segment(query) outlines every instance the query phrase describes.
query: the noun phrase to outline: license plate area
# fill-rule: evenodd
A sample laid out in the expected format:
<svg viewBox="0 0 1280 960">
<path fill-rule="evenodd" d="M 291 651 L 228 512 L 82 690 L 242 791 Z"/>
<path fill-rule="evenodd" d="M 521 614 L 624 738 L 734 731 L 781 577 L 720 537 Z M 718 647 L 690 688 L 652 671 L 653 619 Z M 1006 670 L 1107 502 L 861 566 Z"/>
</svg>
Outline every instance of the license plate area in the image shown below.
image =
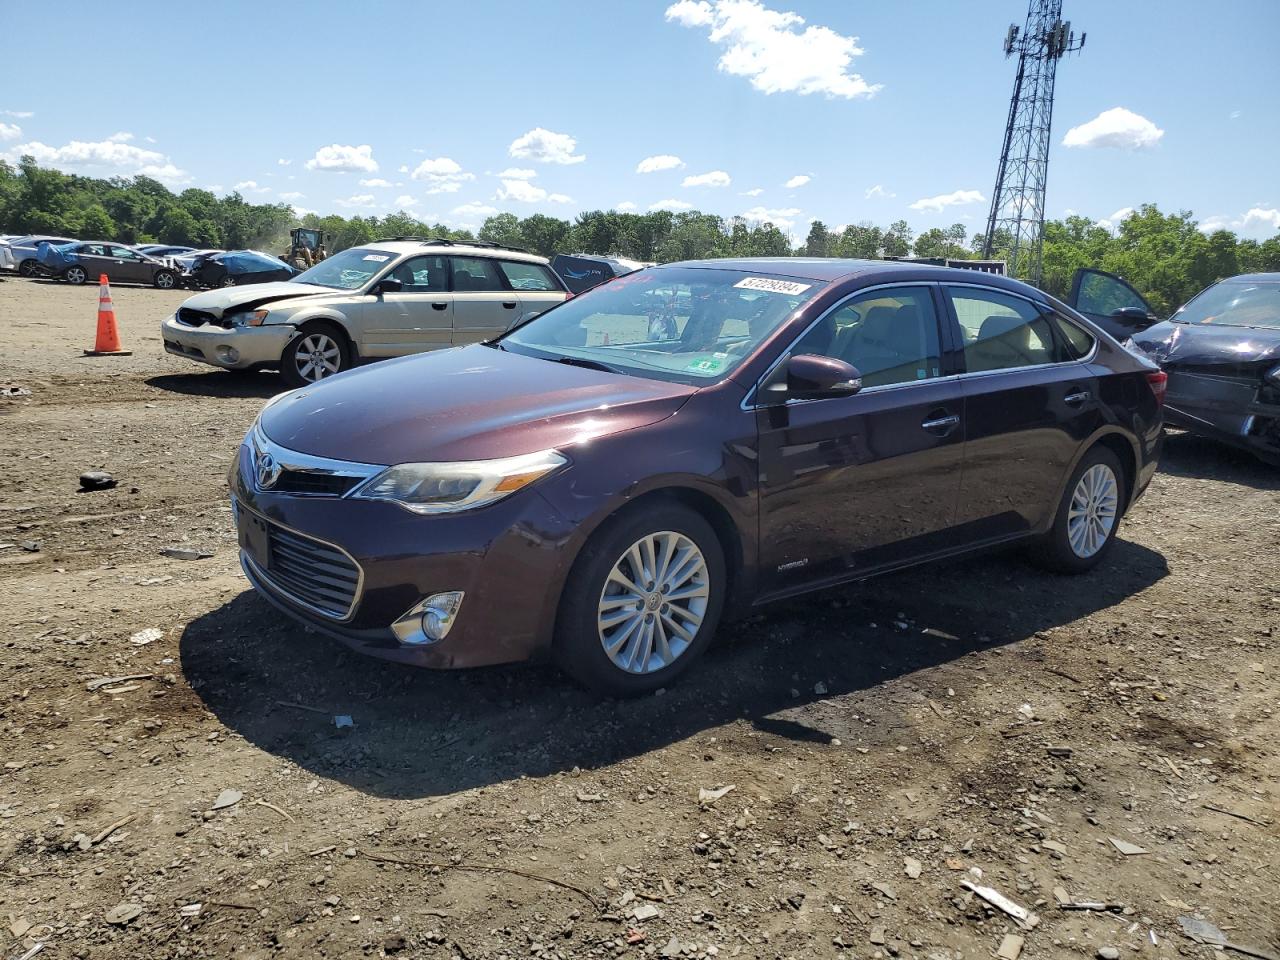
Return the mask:
<svg viewBox="0 0 1280 960">
<path fill-rule="evenodd" d="M 238 530 L 239 545 L 249 556 L 257 567 L 265 571 L 270 569 L 271 554 L 270 539 L 267 522 L 250 511 L 241 509 Z"/>
</svg>

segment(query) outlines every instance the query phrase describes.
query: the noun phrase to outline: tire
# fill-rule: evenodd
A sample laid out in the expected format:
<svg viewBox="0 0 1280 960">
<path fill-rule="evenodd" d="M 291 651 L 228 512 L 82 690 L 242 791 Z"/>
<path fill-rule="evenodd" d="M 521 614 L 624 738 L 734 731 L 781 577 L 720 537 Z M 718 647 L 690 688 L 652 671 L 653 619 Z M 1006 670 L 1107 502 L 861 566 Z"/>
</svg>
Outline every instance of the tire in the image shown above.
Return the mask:
<svg viewBox="0 0 1280 960">
<path fill-rule="evenodd" d="M 553 654 L 563 670 L 591 691 L 607 696 L 632 697 L 652 692 L 673 682 L 700 656 L 713 637 L 723 609 L 726 584 L 724 550 L 712 526 L 697 512 L 679 503 L 649 501 L 606 522 L 586 543 L 567 580 L 557 620 Z M 661 568 L 664 555 L 677 566 L 679 579 L 670 583 L 636 577 L 633 557 L 640 558 L 641 569 Z M 640 588 L 640 594 L 624 588 L 622 578 Z"/>
<path fill-rule="evenodd" d="M 178 276 L 171 270 L 165 269 L 157 270 L 153 277 L 153 284 L 155 288 L 163 290 L 173 290 L 178 288 Z"/>
<path fill-rule="evenodd" d="M 1033 559 L 1049 570 L 1067 574 L 1083 574 L 1102 561 L 1112 548 L 1125 505 L 1125 472 L 1116 455 L 1104 446 L 1098 445 L 1090 449 L 1076 466 L 1066 487 L 1051 529 L 1040 541 L 1032 552 Z"/>
<path fill-rule="evenodd" d="M 236 286 L 237 282 L 234 277 L 228 276 L 220 280 L 219 286 L 223 288 L 232 287 Z"/>
<path fill-rule="evenodd" d="M 281 355 L 279 371 L 286 384 L 294 388 L 312 384 L 351 368 L 351 352 L 344 335 L 334 324 L 314 321 L 304 325 L 285 347 Z"/>
<path fill-rule="evenodd" d="M 78 286 L 84 284 L 88 278 L 87 272 L 82 266 L 74 265 L 65 270 L 62 277 L 69 284 Z"/>
<path fill-rule="evenodd" d="M 37 275 L 38 267 L 38 262 L 33 259 L 25 259 L 18 264 L 18 273 L 25 278 L 31 278 Z"/>
</svg>

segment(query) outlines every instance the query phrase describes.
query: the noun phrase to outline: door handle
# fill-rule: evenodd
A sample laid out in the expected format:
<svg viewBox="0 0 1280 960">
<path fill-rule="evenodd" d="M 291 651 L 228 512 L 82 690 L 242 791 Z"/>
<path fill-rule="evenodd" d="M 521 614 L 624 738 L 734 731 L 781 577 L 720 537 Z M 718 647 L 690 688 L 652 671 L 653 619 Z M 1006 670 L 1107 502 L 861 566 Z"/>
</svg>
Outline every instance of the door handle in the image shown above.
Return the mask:
<svg viewBox="0 0 1280 960">
<path fill-rule="evenodd" d="M 1089 391 L 1080 391 L 1069 394 L 1064 397 L 1064 403 L 1071 406 L 1078 406 L 1082 405 L 1089 400 L 1091 395 Z"/>
<path fill-rule="evenodd" d="M 448 302 L 432 302 L 432 308 L 438 311 L 442 311 L 447 309 L 449 305 Z"/>
<path fill-rule="evenodd" d="M 517 306 L 517 302 L 513 301 L 502 302 L 502 307 L 506 309 L 515 309 Z"/>
<path fill-rule="evenodd" d="M 960 421 L 960 416 L 953 414 L 925 420 L 921 424 L 921 428 L 926 431 L 938 433 L 944 435 L 950 432 Z"/>
</svg>

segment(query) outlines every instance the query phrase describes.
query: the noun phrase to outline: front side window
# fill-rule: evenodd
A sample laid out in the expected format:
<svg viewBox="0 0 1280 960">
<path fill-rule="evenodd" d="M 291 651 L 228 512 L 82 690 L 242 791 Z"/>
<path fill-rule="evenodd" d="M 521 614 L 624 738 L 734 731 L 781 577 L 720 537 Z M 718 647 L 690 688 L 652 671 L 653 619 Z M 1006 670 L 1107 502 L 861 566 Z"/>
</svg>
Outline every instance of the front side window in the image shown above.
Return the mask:
<svg viewBox="0 0 1280 960">
<path fill-rule="evenodd" d="M 1228 280 L 1210 287 L 1195 297 L 1172 317 L 1173 322 L 1202 325 L 1250 327 L 1280 329 L 1280 283 Z"/>
<path fill-rule="evenodd" d="M 382 272 L 390 263 L 398 258 L 399 254 L 389 251 L 360 247 L 347 249 L 324 260 L 293 278 L 295 282 L 346 290 L 353 290 L 364 286 L 374 275 Z"/>
<path fill-rule="evenodd" d="M 119 246 L 111 246 L 111 255 L 116 258 L 121 259 L 136 260 L 140 259 L 139 255 L 131 249 Z"/>
<path fill-rule="evenodd" d="M 486 292 L 501 291 L 505 289 L 493 261 L 486 258 L 454 256 L 452 260 L 453 288 L 454 292 Z"/>
<path fill-rule="evenodd" d="M 499 261 L 499 266 L 512 289 L 531 291 L 559 291 L 561 288 L 547 267 L 534 263 L 510 261 Z"/>
<path fill-rule="evenodd" d="M 516 329 L 500 341 L 500 347 L 528 355 L 593 365 L 632 375 L 685 383 L 710 383 L 724 378 L 800 307 L 826 286 L 820 281 L 709 268 L 658 267 L 623 276 L 577 296 Z"/>
<path fill-rule="evenodd" d="M 930 290 L 925 287 L 905 287 L 872 291 L 854 298 L 834 311 L 804 336 L 791 353 L 828 356 L 851 363 L 861 374 L 864 387 L 891 385 L 933 378 L 940 376 L 940 350 L 937 318 Z"/>
<path fill-rule="evenodd" d="M 1122 308 L 1138 308 L 1145 312 L 1149 309 L 1142 297 L 1127 283 L 1115 277 L 1097 271 L 1085 271 L 1081 277 L 1075 305 L 1078 310 L 1085 313 L 1107 316 Z"/>
<path fill-rule="evenodd" d="M 444 292 L 448 290 L 448 276 L 447 263 L 442 255 L 411 257 L 392 270 L 388 277 L 400 280 L 402 284 L 402 291 L 408 293 L 435 292 Z"/>
<path fill-rule="evenodd" d="M 963 287 L 946 287 L 961 329 L 965 363 L 967 372 L 984 372 L 1052 363 L 1072 359 L 1059 348 L 1047 319 L 1030 301 L 996 291 Z"/>
</svg>

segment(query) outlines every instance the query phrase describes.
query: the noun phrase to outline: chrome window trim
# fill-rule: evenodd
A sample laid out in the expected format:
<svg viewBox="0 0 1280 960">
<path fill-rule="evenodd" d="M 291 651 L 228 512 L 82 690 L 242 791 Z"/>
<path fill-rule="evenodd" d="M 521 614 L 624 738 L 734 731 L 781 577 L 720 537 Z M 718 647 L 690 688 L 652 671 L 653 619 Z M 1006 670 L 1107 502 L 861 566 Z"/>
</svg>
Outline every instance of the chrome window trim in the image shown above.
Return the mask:
<svg viewBox="0 0 1280 960">
<path fill-rule="evenodd" d="M 965 281 L 929 281 L 899 281 L 866 287 L 847 295 L 822 314 L 793 339 L 748 391 L 740 403 L 740 409 L 746 411 L 797 404 L 849 399 L 849 397 L 798 398 L 784 401 L 780 404 L 772 403 L 750 402 L 757 394 L 762 385 L 804 337 L 815 327 L 854 298 L 873 291 L 891 288 L 930 286 L 961 286 L 990 291 L 1019 299 L 1059 316 L 1059 312 L 1049 304 L 1040 302 L 1019 293 L 984 284 Z M 1094 342 L 1089 353 L 1078 359 L 1042 364 L 1033 364 L 988 371 L 972 371 L 914 381 L 868 387 L 858 391 L 853 397 L 931 384 L 982 378 L 1029 371 L 1089 364 L 1095 360 L 1099 349 L 1099 336 L 1082 327 Z"/>
<path fill-rule="evenodd" d="M 282 470 L 328 476 L 349 477 L 362 482 L 386 470 L 387 466 L 326 458 L 304 454 L 284 447 L 270 440 L 262 430 L 259 424 L 255 424 L 250 433 L 249 445 L 253 454 L 246 479 L 252 489 L 258 492 L 272 493 L 271 488 L 263 488 L 259 484 L 255 467 L 259 456 L 264 453 L 271 455 Z M 279 496 L 302 497 L 325 497 L 336 499 L 332 493 L 315 493 L 283 492 Z M 353 485 L 352 490 L 360 485 Z"/>
<path fill-rule="evenodd" d="M 266 523 L 274 525 L 294 535 L 332 549 L 344 555 L 359 573 L 351 604 L 343 616 L 335 617 L 332 613 L 296 597 L 273 580 L 268 571 L 263 570 L 245 550 L 239 551 L 243 561 L 253 568 L 260 581 L 268 585 L 276 594 L 287 602 L 331 621 L 342 623 L 351 619 L 361 600 L 365 583 L 365 571 L 356 559 L 341 546 L 308 534 L 272 519 L 248 507 L 233 494 L 232 498 L 233 517 L 237 518 L 240 511 L 251 513 Z"/>
</svg>

